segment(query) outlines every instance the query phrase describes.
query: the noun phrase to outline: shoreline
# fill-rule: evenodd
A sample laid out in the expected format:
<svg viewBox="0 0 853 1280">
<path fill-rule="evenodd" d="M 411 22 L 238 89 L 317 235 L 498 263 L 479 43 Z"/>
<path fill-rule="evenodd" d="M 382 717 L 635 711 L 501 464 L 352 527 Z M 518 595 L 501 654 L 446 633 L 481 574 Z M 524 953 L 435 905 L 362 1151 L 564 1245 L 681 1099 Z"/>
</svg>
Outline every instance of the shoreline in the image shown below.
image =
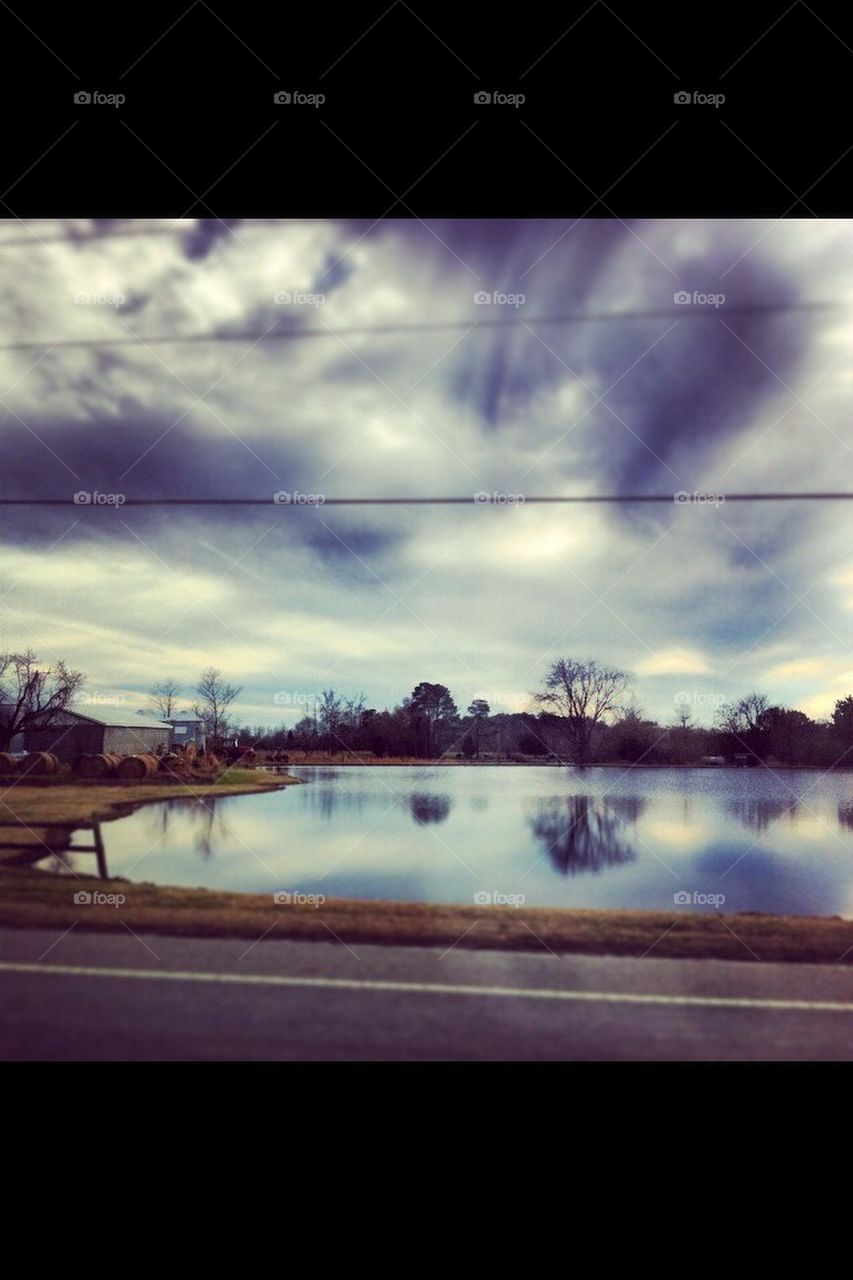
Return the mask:
<svg viewBox="0 0 853 1280">
<path fill-rule="evenodd" d="M 316 767 L 382 767 L 391 768 L 451 766 L 456 767 L 535 767 L 576 770 L 601 769 L 617 769 L 627 772 L 648 770 L 707 771 L 715 772 L 756 770 L 762 768 L 771 772 L 793 770 L 817 770 L 823 773 L 841 773 L 853 771 L 853 763 L 829 767 L 819 764 L 790 764 L 761 762 L 758 766 L 648 763 L 596 762 L 581 766 L 570 762 L 493 760 L 405 759 L 349 760 L 345 758 L 303 761 L 292 761 L 281 769 Z M 265 772 L 274 772 L 277 766 L 255 766 Z"/>
<path fill-rule="evenodd" d="M 193 937 L 293 940 L 456 949 L 519 950 L 558 955 L 573 954 L 775 962 L 853 965 L 853 921 L 834 917 L 800 917 L 739 913 L 521 908 L 329 898 L 319 905 L 275 902 L 273 893 L 262 895 L 162 886 L 146 882 L 47 873 L 30 867 L 0 867 L 0 927 L 56 929 L 59 936 L 71 928 L 97 932 L 131 931 Z"/>
<path fill-rule="evenodd" d="M 853 964 L 853 920 L 746 913 L 526 908 L 330 898 L 318 906 L 275 902 L 273 895 L 169 886 L 75 873 L 58 874 L 37 868 L 51 834 L 38 820 L 63 824 L 56 852 L 86 820 L 114 821 L 159 800 L 259 794 L 304 784 L 304 780 L 282 773 L 254 769 L 233 771 L 223 782 L 110 784 L 55 784 L 48 788 L 21 784 L 0 794 L 4 807 L 29 824 L 14 835 L 33 845 L 33 858 L 26 849 L 13 851 L 4 863 L 0 846 L 0 926 L 16 928 L 55 928 L 60 935 L 72 927 L 88 931 L 143 931 L 179 936 L 257 939 L 262 936 L 295 940 L 423 947 L 537 951 L 541 953 L 671 957 L 769 962 Z M 121 895 L 120 907 L 99 901 L 96 895 Z M 89 903 L 74 902 L 79 892 L 89 894 Z"/>
<path fill-rule="evenodd" d="M 60 824 L 68 827 L 67 840 L 85 823 L 94 819 L 105 824 L 128 816 L 138 808 L 163 800 L 180 799 L 197 800 L 206 796 L 223 797 L 278 791 L 292 785 L 304 785 L 304 781 L 285 774 L 276 775 L 265 773 L 258 778 L 253 770 L 232 770 L 225 780 L 194 779 L 177 781 L 144 780 L 125 783 L 114 779 L 98 780 L 40 779 L 34 784 L 22 782 L 0 791 L 0 820 L 19 818 L 26 826 L 0 826 L 0 868 L 9 863 L 5 853 L 19 861 L 26 850 L 5 850 L 2 841 L 3 832 L 38 851 L 50 843 L 50 829 L 39 825 L 40 820 L 55 829 Z"/>
</svg>

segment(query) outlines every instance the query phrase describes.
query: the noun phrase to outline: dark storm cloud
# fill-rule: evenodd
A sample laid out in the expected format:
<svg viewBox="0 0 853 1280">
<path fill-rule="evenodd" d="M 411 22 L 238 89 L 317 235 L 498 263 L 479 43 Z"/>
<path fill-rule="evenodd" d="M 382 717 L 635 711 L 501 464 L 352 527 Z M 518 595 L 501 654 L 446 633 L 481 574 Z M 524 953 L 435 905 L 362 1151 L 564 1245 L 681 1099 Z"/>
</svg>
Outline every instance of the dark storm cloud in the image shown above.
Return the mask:
<svg viewBox="0 0 853 1280">
<path fill-rule="evenodd" d="M 29 415 L 26 427 L 11 417 L 3 426 L 8 451 L 0 477 L 0 496 L 60 497 L 71 488 L 125 493 L 129 497 L 157 497 L 172 498 L 261 496 L 283 490 L 317 491 L 309 486 L 323 466 L 311 445 L 283 434 L 259 437 L 244 429 L 203 428 L 160 414 L 147 415 L 135 407 L 124 417 L 103 417 L 95 422 L 66 422 Z"/>
<path fill-rule="evenodd" d="M 684 481 L 675 488 L 709 487 L 708 461 L 714 450 L 734 436 L 753 429 L 757 415 L 775 399 L 791 400 L 787 389 L 811 343 L 811 319 L 803 313 L 728 314 L 725 305 L 683 318 L 648 354 L 644 354 L 671 322 L 611 324 L 608 342 L 598 341 L 590 354 L 590 363 L 605 388 L 622 379 L 605 401 L 623 420 L 628 430 L 610 418 L 614 431 L 623 435 L 622 448 L 604 447 L 599 452 L 600 465 L 616 490 L 673 489 L 672 469 Z M 765 264 L 753 258 L 740 267 L 735 285 L 729 284 L 726 293 L 728 303 L 755 304 L 797 301 L 794 289 Z M 595 422 L 607 422 L 607 410 L 596 410 Z M 704 281 L 713 273 L 712 265 L 703 272 Z M 636 368 L 621 378 L 636 360 Z"/>
<path fill-rule="evenodd" d="M 734 314 L 725 305 L 785 305 L 800 300 L 800 289 L 789 270 L 784 274 L 761 247 L 750 249 L 756 235 L 750 225 L 726 225 L 709 238 L 707 251 L 679 249 L 673 237 L 656 253 L 649 224 L 626 225 L 613 220 L 581 223 L 468 221 L 429 224 L 441 241 L 430 253 L 437 279 L 452 280 L 467 303 L 478 290 L 525 294 L 525 303 L 515 309 L 472 306 L 471 319 L 512 318 L 530 325 L 480 330 L 469 336 L 448 363 L 450 394 L 476 411 L 490 433 L 513 422 L 548 389 L 578 378 L 599 395 L 616 385 L 604 398 L 625 425 L 602 407 L 593 408 L 579 434 L 605 488 L 638 491 L 678 489 L 673 473 L 684 467 L 685 489 L 707 484 L 708 460 L 723 443 L 754 428 L 756 417 L 774 398 L 784 395 L 812 341 L 814 320 L 806 313 Z M 647 309 L 671 311 L 678 324 L 663 338 L 671 319 L 611 321 L 561 326 L 534 325 L 537 316 Z M 681 290 L 726 294 L 719 308 L 677 307 L 673 295 Z M 430 236 L 415 222 L 389 231 L 424 248 Z M 560 466 L 560 449 L 549 455 L 549 467 Z"/>
<path fill-rule="evenodd" d="M 327 296 L 344 285 L 352 275 L 355 269 L 350 259 L 327 254 L 323 271 L 317 275 L 308 292 L 322 293 Z"/>
<path fill-rule="evenodd" d="M 588 305 L 616 251 L 625 246 L 627 228 L 614 220 L 579 224 L 550 222 L 469 222 L 441 224 L 436 231 L 449 249 L 478 274 L 479 283 L 461 267 L 457 267 L 460 288 L 465 287 L 471 296 L 481 290 L 493 294 L 524 295 L 525 302 L 513 310 L 504 309 L 493 314 L 530 323 L 536 316 L 576 313 Z M 564 379 L 569 374 L 564 364 L 567 331 L 548 327 L 532 332 L 520 327 L 481 330 L 466 348 L 466 358 L 455 361 L 450 388 L 458 400 L 476 407 L 489 427 L 498 427 L 502 421 L 524 410 L 535 395 Z M 492 317 L 492 309 L 476 307 L 473 320 Z"/>
<path fill-rule="evenodd" d="M 184 256 L 191 261 L 199 261 L 205 259 L 218 242 L 229 237 L 230 231 L 240 225 L 240 219 L 223 220 L 201 219 L 194 228 L 185 235 L 183 243 Z"/>
<path fill-rule="evenodd" d="M 326 559 L 331 558 L 348 565 L 351 576 L 367 583 L 372 579 L 376 581 L 374 574 L 365 564 L 359 564 L 359 559 L 367 559 L 372 568 L 376 557 L 386 554 L 398 544 L 399 536 L 390 528 L 373 526 L 368 523 L 359 523 L 359 517 L 332 515 L 331 510 L 318 507 L 318 522 L 306 520 L 302 533 L 306 544 L 319 553 Z"/>
<path fill-rule="evenodd" d="M 270 495 L 262 507 L 0 508 L 0 529 L 13 586 L 6 635 L 54 646 L 108 687 L 149 678 L 151 616 L 176 617 L 197 598 L 188 657 L 182 628 L 167 637 L 163 669 L 216 661 L 255 697 L 262 721 L 279 713 L 263 690 L 323 688 L 328 668 L 383 706 L 426 675 L 519 709 L 555 643 L 639 671 L 637 693 L 647 713 L 669 719 L 675 690 L 713 689 L 729 697 L 767 684 L 766 673 L 804 653 L 828 656 L 820 677 L 771 676 L 773 698 L 830 696 L 850 664 L 843 642 L 832 652 L 820 616 L 843 634 L 852 582 L 825 580 L 798 610 L 781 580 L 805 591 L 819 571 L 841 562 L 846 527 L 809 504 L 697 508 L 522 508 L 514 525 L 505 512 L 442 508 L 285 507 L 272 504 L 276 490 L 351 496 L 508 491 L 714 490 L 729 464 L 740 488 L 789 487 L 832 488 L 838 445 L 797 412 L 765 442 L 763 432 L 793 400 L 778 378 L 800 393 L 839 356 L 814 405 L 832 426 L 847 400 L 846 332 L 805 315 L 687 317 L 673 292 L 724 290 L 729 302 L 765 304 L 842 293 L 847 283 L 829 227 L 698 223 L 444 222 L 367 225 L 252 227 L 231 238 L 217 222 L 146 236 L 106 236 L 5 261 L 2 299 L 7 339 L 57 339 L 48 353 L 8 353 L 0 495 L 71 496 L 78 490 L 170 497 Z M 100 338 L 127 338 L 122 314 L 76 307 L 76 289 L 121 291 L 145 317 L 130 326 L 153 336 L 331 329 L 304 341 L 169 343 L 148 351 L 101 347 Z M 679 322 L 664 338 L 669 319 L 538 326 L 536 316 L 666 310 Z M 323 308 L 277 306 L 275 292 L 298 288 L 327 295 Z M 475 304 L 478 290 L 526 295 L 515 311 Z M 609 610 L 583 595 L 583 586 L 613 586 Z M 63 350 L 64 332 L 94 345 Z M 416 323 L 448 321 L 448 329 L 410 331 Z M 509 328 L 487 328 L 483 319 L 516 320 Z M 603 393 L 628 430 L 594 398 Z M 412 607 L 397 609 L 384 583 Z M 119 603 L 123 639 L 113 632 Z M 339 329 L 391 330 L 333 335 Z"/>
</svg>

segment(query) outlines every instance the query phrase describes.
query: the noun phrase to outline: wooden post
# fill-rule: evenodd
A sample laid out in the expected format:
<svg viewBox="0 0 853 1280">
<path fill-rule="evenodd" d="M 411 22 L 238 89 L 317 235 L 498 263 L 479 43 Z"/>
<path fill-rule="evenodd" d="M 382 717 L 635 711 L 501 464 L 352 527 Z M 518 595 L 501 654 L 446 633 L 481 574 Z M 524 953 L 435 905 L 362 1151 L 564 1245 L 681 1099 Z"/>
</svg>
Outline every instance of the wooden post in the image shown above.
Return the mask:
<svg viewBox="0 0 853 1280">
<path fill-rule="evenodd" d="M 93 822 L 93 834 L 98 867 L 99 873 L 102 879 L 107 879 L 108 875 L 106 859 L 99 820 L 95 819 Z"/>
</svg>

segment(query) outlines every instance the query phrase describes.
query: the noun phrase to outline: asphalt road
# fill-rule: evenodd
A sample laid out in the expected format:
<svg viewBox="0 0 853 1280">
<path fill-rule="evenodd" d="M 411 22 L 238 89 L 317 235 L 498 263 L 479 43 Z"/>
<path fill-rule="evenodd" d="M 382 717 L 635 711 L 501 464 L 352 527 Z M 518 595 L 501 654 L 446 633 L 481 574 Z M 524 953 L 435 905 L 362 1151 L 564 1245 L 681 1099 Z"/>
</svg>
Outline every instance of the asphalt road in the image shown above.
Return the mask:
<svg viewBox="0 0 853 1280">
<path fill-rule="evenodd" d="M 853 971 L 850 967 L 540 955 L 523 953 L 425 949 L 276 941 L 204 940 L 142 935 L 0 929 L 0 1059 L 11 1060 L 776 1060 L 853 1058 Z"/>
</svg>

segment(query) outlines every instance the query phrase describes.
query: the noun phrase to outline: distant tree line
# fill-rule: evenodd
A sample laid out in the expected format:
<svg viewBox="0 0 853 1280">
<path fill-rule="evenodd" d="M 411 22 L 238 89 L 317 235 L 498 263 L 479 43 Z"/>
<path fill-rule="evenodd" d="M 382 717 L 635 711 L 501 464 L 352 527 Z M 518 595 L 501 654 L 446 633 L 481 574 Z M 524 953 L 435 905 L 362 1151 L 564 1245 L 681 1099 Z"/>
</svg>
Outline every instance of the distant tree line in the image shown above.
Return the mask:
<svg viewBox="0 0 853 1280">
<path fill-rule="evenodd" d="M 630 696 L 627 674 L 593 661 L 564 658 L 554 662 L 546 674 L 541 691 L 534 695 L 535 711 L 493 714 L 487 701 L 476 698 L 462 715 L 446 685 L 422 682 L 391 711 L 368 707 L 363 694 L 348 699 L 328 688 L 317 698 L 315 711 L 291 727 L 240 727 L 239 740 L 262 748 L 315 751 L 344 756 L 349 752 L 370 753 L 377 757 L 497 759 L 554 759 L 570 764 L 615 763 L 661 765 L 700 764 L 711 756 L 745 764 L 853 765 L 853 694 L 838 701 L 830 719 L 816 722 L 801 711 L 771 704 L 765 694 L 753 693 L 719 707 L 712 728 L 694 724 L 690 705 L 678 704 L 668 725 L 646 717 Z"/>
<path fill-rule="evenodd" d="M 462 714 L 446 685 L 422 681 L 392 710 L 369 707 L 363 693 L 350 698 L 328 688 L 315 698 L 313 712 L 292 725 L 273 728 L 237 724 L 233 706 L 242 691 L 212 666 L 203 671 L 194 690 L 190 713 L 203 721 L 212 749 L 232 742 L 274 750 L 316 751 L 341 756 L 354 752 L 390 757 L 488 759 L 555 759 L 564 763 L 699 764 L 713 756 L 730 763 L 853 766 L 853 694 L 838 700 L 829 719 L 816 721 L 801 711 L 770 703 L 766 695 L 756 691 L 719 707 L 713 727 L 695 726 L 689 701 L 676 707 L 669 725 L 647 718 L 631 697 L 627 674 L 591 659 L 558 658 L 549 667 L 528 712 L 493 713 L 486 699 L 475 698 Z M 0 654 L 0 750 L 8 750 L 13 737 L 36 725 L 47 727 L 79 698 L 86 678 L 60 661 L 45 665 L 31 649 Z M 150 709 L 161 719 L 178 718 L 182 688 L 171 678 L 154 685 L 149 694 Z"/>
</svg>

